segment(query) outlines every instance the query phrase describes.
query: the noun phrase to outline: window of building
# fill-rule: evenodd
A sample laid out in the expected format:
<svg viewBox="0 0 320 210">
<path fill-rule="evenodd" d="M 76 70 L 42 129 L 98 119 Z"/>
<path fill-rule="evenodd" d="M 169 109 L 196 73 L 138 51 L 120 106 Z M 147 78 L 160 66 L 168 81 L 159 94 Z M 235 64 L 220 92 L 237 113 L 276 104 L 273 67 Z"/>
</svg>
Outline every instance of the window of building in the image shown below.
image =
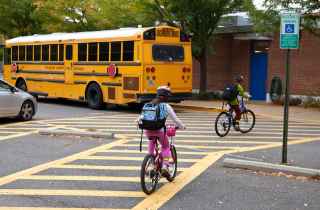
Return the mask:
<svg viewBox="0 0 320 210">
<path fill-rule="evenodd" d="M 123 42 L 123 61 L 133 61 L 134 59 L 134 41 L 127 41 Z"/>
<path fill-rule="evenodd" d="M 4 65 L 11 65 L 11 48 L 4 48 Z"/>
<path fill-rule="evenodd" d="M 78 44 L 78 61 L 87 61 L 87 43 L 82 43 L 84 44 Z"/>
<path fill-rule="evenodd" d="M 19 46 L 19 61 L 25 61 L 25 46 Z"/>
<path fill-rule="evenodd" d="M 59 44 L 59 61 L 63 61 L 64 59 L 64 45 L 63 44 Z"/>
<path fill-rule="evenodd" d="M 111 42 L 111 61 L 121 61 L 121 42 Z"/>
<path fill-rule="evenodd" d="M 49 45 L 42 45 L 42 61 L 49 61 Z"/>
<path fill-rule="evenodd" d="M 102 42 L 104 43 L 99 43 L 99 61 L 109 61 L 109 42 Z"/>
<path fill-rule="evenodd" d="M 39 45 L 35 45 L 34 48 L 34 61 L 41 61 L 41 46 Z"/>
<path fill-rule="evenodd" d="M 253 42 L 254 44 L 254 53 L 268 53 L 269 47 L 269 42 Z"/>
<path fill-rule="evenodd" d="M 31 45 L 27 46 L 27 61 L 33 61 L 33 46 L 32 45 L 30 46 Z"/>
<path fill-rule="evenodd" d="M 98 55 L 97 57 L 98 50 L 97 45 L 99 44 L 95 43 L 89 43 L 89 61 L 97 61 L 97 60 Z"/>
<path fill-rule="evenodd" d="M 49 46 L 51 47 L 50 54 L 50 61 L 58 61 L 58 44 L 54 44 Z"/>
<path fill-rule="evenodd" d="M 72 50 L 73 52 L 72 48 L 73 50 L 72 45 L 67 45 L 66 48 L 66 60 L 72 60 L 73 59 L 73 55 Z"/>
<path fill-rule="evenodd" d="M 18 61 L 18 46 L 13 46 L 12 49 L 12 61 Z"/>
<path fill-rule="evenodd" d="M 153 60 L 156 61 L 166 61 L 183 62 L 184 60 L 184 50 L 183 46 L 164 45 L 153 45 L 152 48 L 152 52 Z"/>
</svg>

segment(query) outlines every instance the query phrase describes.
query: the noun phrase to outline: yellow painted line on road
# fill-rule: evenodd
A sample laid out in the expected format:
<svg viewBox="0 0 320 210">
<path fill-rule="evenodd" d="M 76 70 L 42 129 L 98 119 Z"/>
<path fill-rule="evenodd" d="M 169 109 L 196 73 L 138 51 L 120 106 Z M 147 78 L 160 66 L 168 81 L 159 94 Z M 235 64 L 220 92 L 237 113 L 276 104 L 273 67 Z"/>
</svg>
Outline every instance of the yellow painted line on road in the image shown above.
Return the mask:
<svg viewBox="0 0 320 210">
<path fill-rule="evenodd" d="M 50 195 L 71 196 L 84 196 L 105 197 L 147 197 L 145 196 L 147 195 L 142 192 L 134 191 L 106 191 L 100 190 L 102 191 L 94 190 L 58 190 L 38 189 L 0 189 L 0 195 Z"/>
<path fill-rule="evenodd" d="M 75 169 L 81 169 L 104 170 L 132 170 L 139 171 L 141 170 L 141 166 L 104 166 L 86 165 L 59 165 L 61 166 L 56 166 L 52 168 L 58 168 Z M 179 167 L 176 169 L 179 171 L 185 171 L 189 170 L 189 168 Z"/>
<path fill-rule="evenodd" d="M 134 154 L 140 153 L 144 155 L 144 156 L 149 153 L 148 152 L 147 150 L 142 150 L 142 152 L 141 152 L 138 150 L 102 150 L 97 152 L 99 153 L 103 152 L 108 153 L 127 153 L 132 154 L 136 153 Z M 187 152 L 177 151 L 178 154 L 182 154 L 197 155 L 207 155 L 211 153 L 212 152 Z"/>
<path fill-rule="evenodd" d="M 36 131 L 31 131 L 29 132 L 22 132 L 11 135 L 4 136 L 0 136 L 0 141 L 2 140 L 6 140 L 8 139 L 20 137 L 28 135 L 33 133 Z"/>
<path fill-rule="evenodd" d="M 118 209 L 102 208 L 64 208 L 48 207 L 0 207 L 0 210 L 131 210 L 129 209 Z"/>
<path fill-rule="evenodd" d="M 113 147 L 122 145 L 122 144 L 127 142 L 128 141 L 122 139 L 117 141 L 101 146 L 91 149 L 60 159 L 40 165 L 19 172 L 0 178 L 0 186 L 11 182 L 20 179 L 21 176 L 29 176 L 31 175 L 47 169 L 50 168 L 74 161 L 83 157 L 91 155 L 95 153 L 99 150 L 104 150 L 109 149 Z"/>
<path fill-rule="evenodd" d="M 121 177 L 101 176 L 69 176 L 43 175 L 33 175 L 29 176 L 22 176 L 18 179 L 25 180 L 63 180 L 82 181 L 105 181 L 124 182 L 140 182 L 140 177 Z M 160 182 L 167 182 L 166 180 L 162 179 L 161 178 Z"/>
<path fill-rule="evenodd" d="M 79 159 L 99 160 L 117 160 L 134 161 L 143 161 L 144 157 L 132 157 L 110 156 L 88 156 L 80 158 Z M 196 162 L 200 159 L 183 159 L 179 158 L 179 162 Z"/>
</svg>

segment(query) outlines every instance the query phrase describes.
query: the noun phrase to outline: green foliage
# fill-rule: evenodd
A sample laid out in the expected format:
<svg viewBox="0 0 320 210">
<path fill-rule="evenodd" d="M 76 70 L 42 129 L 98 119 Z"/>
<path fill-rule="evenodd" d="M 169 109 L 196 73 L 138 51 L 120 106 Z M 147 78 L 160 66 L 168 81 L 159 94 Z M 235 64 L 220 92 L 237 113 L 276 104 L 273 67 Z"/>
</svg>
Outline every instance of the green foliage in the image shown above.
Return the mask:
<svg viewBox="0 0 320 210">
<path fill-rule="evenodd" d="M 319 177 L 319 173 L 317 172 L 318 173 L 314 172 L 316 173 L 310 174 L 310 176 L 311 178 L 316 179 Z"/>
<path fill-rule="evenodd" d="M 207 92 L 202 92 L 196 93 L 192 93 L 192 100 L 219 100 L 221 99 L 221 95 L 220 92 L 216 91 L 211 91 Z"/>
<path fill-rule="evenodd" d="M 320 108 L 320 100 L 318 99 L 314 99 L 313 97 L 309 97 L 303 101 L 303 106 L 306 108 Z"/>
<path fill-rule="evenodd" d="M 310 33 L 316 37 L 320 38 L 320 34 L 316 31 L 318 22 L 320 21 L 320 13 L 316 13 L 320 10 L 320 5 L 318 1 L 310 0 L 297 0 L 293 1 L 289 0 L 263 0 L 262 7 L 268 9 L 265 11 L 260 11 L 251 5 L 245 4 L 245 7 L 251 17 L 250 21 L 255 24 L 255 30 L 262 32 L 274 32 L 275 30 L 279 30 L 281 22 L 281 16 L 280 16 L 282 12 L 287 12 L 300 13 L 300 25 Z"/>
<path fill-rule="evenodd" d="M 290 98 L 289 101 L 289 106 L 298 106 L 302 104 L 302 99 L 298 97 L 294 98 Z M 284 106 L 285 98 L 278 98 L 274 99 L 274 100 L 272 104 L 277 105 L 279 105 Z"/>
</svg>

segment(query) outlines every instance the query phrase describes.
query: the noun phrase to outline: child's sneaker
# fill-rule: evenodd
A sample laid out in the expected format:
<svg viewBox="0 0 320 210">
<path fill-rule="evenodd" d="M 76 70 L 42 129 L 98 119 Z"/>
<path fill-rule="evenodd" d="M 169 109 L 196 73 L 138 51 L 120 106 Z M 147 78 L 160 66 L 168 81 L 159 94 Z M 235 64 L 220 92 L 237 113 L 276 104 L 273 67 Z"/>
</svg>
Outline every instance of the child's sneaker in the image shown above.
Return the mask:
<svg viewBox="0 0 320 210">
<path fill-rule="evenodd" d="M 162 167 L 161 171 L 162 171 L 163 174 L 167 174 L 169 171 L 167 164 L 163 164 Z"/>
<path fill-rule="evenodd" d="M 240 131 L 240 127 L 237 123 L 234 127 L 236 131 Z"/>
</svg>

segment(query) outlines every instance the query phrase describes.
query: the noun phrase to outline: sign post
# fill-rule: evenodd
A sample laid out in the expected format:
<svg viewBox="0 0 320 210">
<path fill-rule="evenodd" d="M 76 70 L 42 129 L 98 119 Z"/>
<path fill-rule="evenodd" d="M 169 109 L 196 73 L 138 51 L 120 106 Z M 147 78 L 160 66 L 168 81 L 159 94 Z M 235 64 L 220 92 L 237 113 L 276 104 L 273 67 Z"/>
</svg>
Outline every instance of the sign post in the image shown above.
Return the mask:
<svg viewBox="0 0 320 210">
<path fill-rule="evenodd" d="M 286 60 L 286 77 L 285 94 L 284 115 L 283 138 L 282 159 L 282 163 L 287 163 L 287 147 L 288 125 L 289 106 L 290 88 L 290 76 L 291 54 L 291 49 L 298 49 L 299 33 L 299 29 L 300 13 L 282 13 L 281 16 L 280 39 L 280 49 L 287 49 Z"/>
</svg>

